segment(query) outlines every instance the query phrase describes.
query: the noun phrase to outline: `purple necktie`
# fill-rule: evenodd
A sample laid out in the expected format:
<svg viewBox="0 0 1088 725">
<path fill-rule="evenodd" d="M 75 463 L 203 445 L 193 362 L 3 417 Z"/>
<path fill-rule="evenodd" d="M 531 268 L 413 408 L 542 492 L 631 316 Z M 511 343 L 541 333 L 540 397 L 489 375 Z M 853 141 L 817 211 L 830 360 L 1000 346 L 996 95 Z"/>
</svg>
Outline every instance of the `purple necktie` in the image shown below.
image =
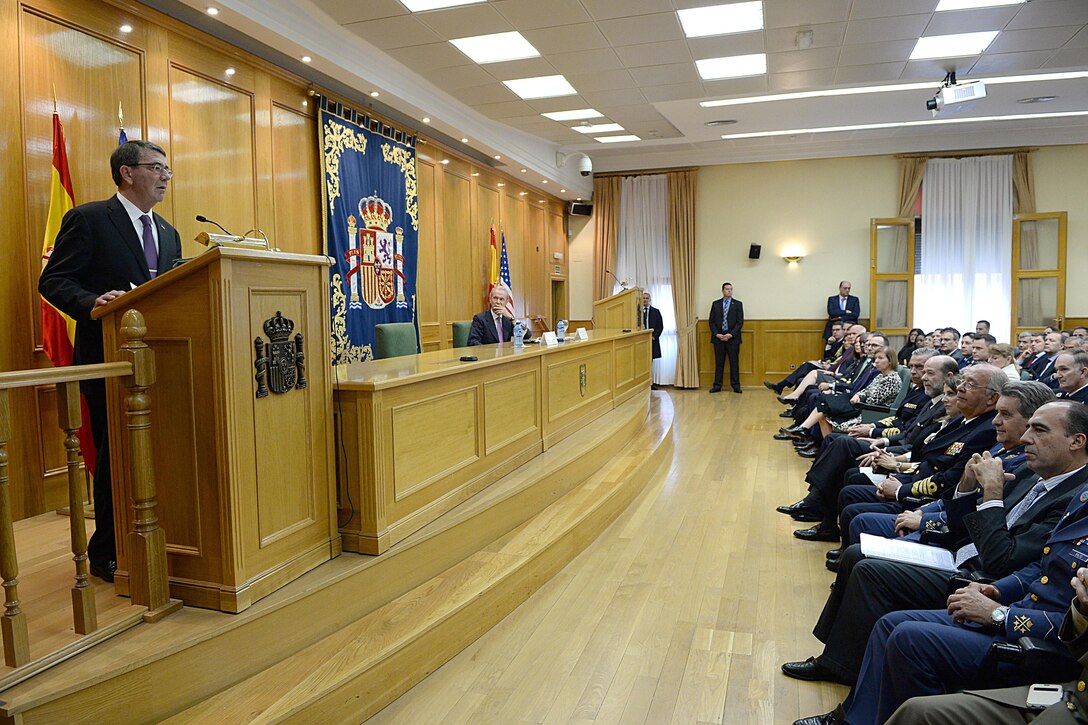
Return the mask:
<svg viewBox="0 0 1088 725">
<path fill-rule="evenodd" d="M 498 339 L 499 344 L 504 342 L 503 331 L 501 320 L 501 317 L 496 317 L 496 324 Z"/>
<path fill-rule="evenodd" d="M 157 277 L 157 251 L 151 224 L 151 219 L 145 214 L 139 217 L 143 225 L 142 242 L 146 261 L 152 278 Z"/>
</svg>

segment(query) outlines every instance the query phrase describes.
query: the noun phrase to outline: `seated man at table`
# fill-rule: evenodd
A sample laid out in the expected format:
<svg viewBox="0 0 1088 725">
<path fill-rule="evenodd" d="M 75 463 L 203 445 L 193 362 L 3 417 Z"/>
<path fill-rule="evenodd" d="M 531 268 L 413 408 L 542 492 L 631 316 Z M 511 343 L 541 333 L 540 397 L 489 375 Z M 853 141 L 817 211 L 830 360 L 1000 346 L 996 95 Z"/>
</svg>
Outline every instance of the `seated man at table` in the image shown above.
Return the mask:
<svg viewBox="0 0 1088 725">
<path fill-rule="evenodd" d="M 472 346 L 507 342 L 513 340 L 514 328 L 513 319 L 508 307 L 509 295 L 505 288 L 497 286 L 491 291 L 489 298 L 491 305 L 489 310 L 476 314 L 473 318 L 468 338 L 468 345 Z M 532 335 L 527 325 L 525 331 L 525 339 L 529 339 Z"/>
</svg>

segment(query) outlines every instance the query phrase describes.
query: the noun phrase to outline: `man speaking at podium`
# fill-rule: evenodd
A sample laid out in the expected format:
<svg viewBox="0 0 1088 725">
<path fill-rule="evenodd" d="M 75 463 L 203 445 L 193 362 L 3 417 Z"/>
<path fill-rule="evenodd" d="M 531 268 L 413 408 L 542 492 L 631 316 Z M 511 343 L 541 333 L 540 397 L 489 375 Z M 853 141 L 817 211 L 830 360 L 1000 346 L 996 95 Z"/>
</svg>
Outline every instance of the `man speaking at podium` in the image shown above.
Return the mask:
<svg viewBox="0 0 1088 725">
<path fill-rule="evenodd" d="M 47 301 L 76 321 L 73 363 L 78 365 L 104 362 L 101 322 L 90 318 L 92 309 L 106 304 L 171 267 L 181 254 L 179 233 L 151 209 L 164 198 L 172 174 L 163 149 L 152 142 L 135 140 L 119 145 L 110 157 L 111 172 L 118 191 L 112 198 L 76 206 L 63 217 L 52 253 L 39 279 L 39 292 Z M 116 566 L 113 508 L 107 430 L 107 404 L 103 379 L 80 382 L 87 403 L 92 433 L 98 454 L 94 483 L 96 529 L 87 547 L 91 573 L 112 583 Z"/>
</svg>

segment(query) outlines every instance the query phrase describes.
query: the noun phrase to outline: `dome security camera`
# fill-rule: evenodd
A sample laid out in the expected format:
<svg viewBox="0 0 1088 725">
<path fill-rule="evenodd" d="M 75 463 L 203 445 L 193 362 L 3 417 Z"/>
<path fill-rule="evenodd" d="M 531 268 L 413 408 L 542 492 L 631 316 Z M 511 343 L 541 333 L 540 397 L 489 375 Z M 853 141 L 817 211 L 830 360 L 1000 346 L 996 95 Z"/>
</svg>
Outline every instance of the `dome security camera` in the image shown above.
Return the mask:
<svg viewBox="0 0 1088 725">
<path fill-rule="evenodd" d="M 578 169 L 581 176 L 586 177 L 590 176 L 593 170 L 592 161 L 588 155 L 584 155 L 579 159 Z"/>
</svg>

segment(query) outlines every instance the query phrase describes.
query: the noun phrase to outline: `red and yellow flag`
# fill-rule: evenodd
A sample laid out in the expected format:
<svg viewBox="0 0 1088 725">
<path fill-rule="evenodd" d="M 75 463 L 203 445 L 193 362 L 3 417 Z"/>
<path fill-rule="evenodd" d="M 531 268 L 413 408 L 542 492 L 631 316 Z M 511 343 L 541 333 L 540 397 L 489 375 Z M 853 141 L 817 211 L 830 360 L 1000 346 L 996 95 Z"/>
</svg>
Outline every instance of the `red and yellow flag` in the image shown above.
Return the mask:
<svg viewBox="0 0 1088 725">
<path fill-rule="evenodd" d="M 54 241 L 60 229 L 63 216 L 74 207 L 74 195 L 66 152 L 63 129 L 58 115 L 55 111 L 52 118 L 53 136 L 53 152 L 49 210 L 44 233 L 42 260 L 43 269 L 52 254 Z M 55 367 L 71 366 L 73 359 L 75 332 L 75 321 L 42 298 L 41 305 L 42 339 L 44 352 Z M 78 435 L 84 460 L 88 470 L 93 474 L 95 469 L 96 451 L 90 431 L 88 409 L 81 395 L 81 404 L 83 425 Z"/>
</svg>

